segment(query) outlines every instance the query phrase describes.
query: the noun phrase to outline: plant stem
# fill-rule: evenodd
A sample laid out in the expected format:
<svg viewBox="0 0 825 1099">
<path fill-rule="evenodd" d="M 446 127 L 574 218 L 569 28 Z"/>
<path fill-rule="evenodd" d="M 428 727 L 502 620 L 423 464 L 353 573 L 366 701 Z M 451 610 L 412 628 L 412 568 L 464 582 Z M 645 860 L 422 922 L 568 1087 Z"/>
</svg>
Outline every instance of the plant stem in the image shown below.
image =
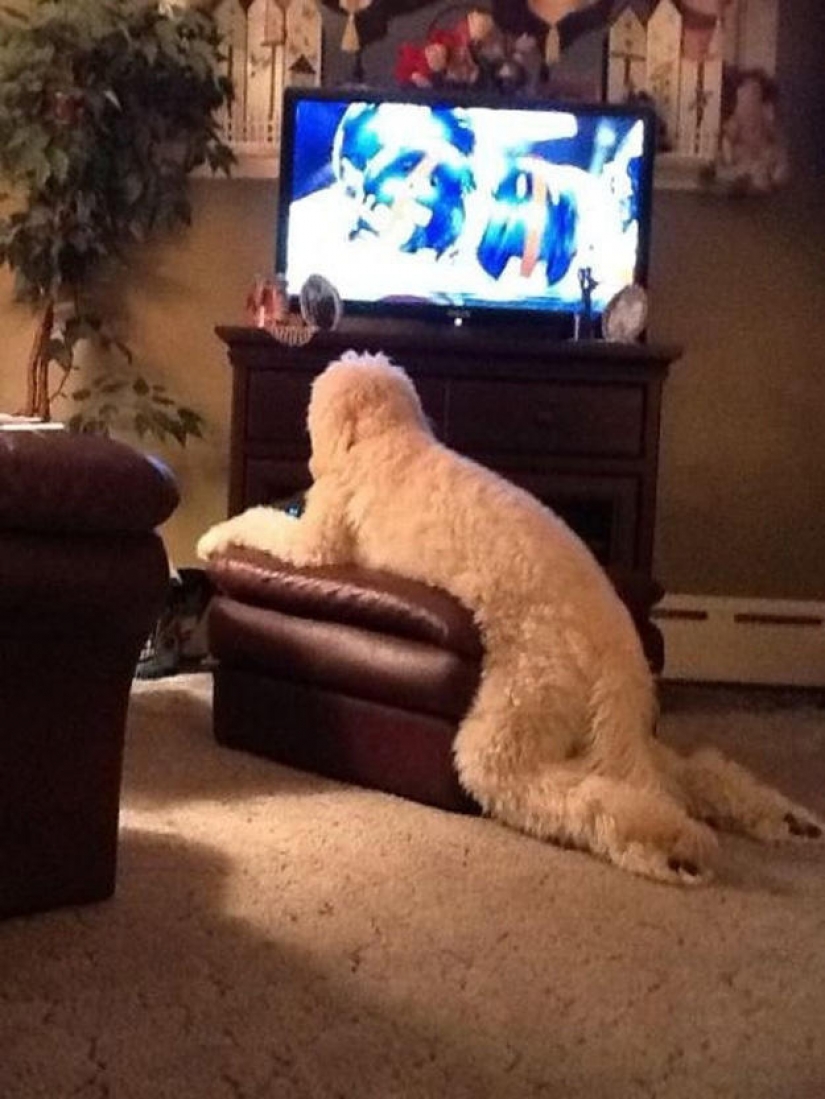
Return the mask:
<svg viewBox="0 0 825 1099">
<path fill-rule="evenodd" d="M 54 320 L 54 301 L 50 297 L 46 303 L 33 343 L 27 368 L 27 384 L 26 403 L 24 414 L 28 416 L 37 416 L 47 422 L 50 418 L 50 405 L 48 389 L 48 344 L 51 337 Z"/>
<path fill-rule="evenodd" d="M 63 368 L 63 373 L 57 386 L 48 398 L 49 410 L 55 400 L 62 396 L 71 375 L 72 369 L 71 367 L 67 368 Z"/>
</svg>

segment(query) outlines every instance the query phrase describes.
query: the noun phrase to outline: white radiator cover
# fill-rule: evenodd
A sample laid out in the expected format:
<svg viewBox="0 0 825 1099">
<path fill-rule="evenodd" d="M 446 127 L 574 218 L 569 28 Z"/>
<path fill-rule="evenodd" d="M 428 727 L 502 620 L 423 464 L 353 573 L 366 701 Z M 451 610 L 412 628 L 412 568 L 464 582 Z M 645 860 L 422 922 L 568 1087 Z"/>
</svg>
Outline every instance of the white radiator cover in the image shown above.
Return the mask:
<svg viewBox="0 0 825 1099">
<path fill-rule="evenodd" d="M 669 594 L 653 609 L 652 616 L 665 638 L 664 679 L 815 687 L 825 687 L 825 602 L 760 599 Z"/>
</svg>

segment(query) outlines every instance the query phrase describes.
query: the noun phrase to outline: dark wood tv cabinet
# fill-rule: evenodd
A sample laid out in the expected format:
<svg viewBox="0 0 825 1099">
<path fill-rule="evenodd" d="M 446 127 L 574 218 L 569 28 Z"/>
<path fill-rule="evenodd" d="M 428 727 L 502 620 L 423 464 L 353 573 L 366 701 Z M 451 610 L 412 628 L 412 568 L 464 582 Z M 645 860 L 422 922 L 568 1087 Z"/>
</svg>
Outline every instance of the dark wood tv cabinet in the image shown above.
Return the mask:
<svg viewBox="0 0 825 1099">
<path fill-rule="evenodd" d="M 661 396 L 668 368 L 681 352 L 676 347 L 584 341 L 552 342 L 535 333 L 436 326 L 425 323 L 389 324 L 351 317 L 334 332 L 320 333 L 303 348 L 287 348 L 262 329 L 218 326 L 217 335 L 227 344 L 234 375 L 230 454 L 229 514 L 253 505 L 284 500 L 306 489 L 311 481 L 306 465 L 310 447 L 304 423 L 313 376 L 346 349 L 383 351 L 411 374 L 436 433 L 446 444 L 505 475 L 556 509 L 588 544 L 600 562 L 650 577 L 655 523 Z"/>
</svg>

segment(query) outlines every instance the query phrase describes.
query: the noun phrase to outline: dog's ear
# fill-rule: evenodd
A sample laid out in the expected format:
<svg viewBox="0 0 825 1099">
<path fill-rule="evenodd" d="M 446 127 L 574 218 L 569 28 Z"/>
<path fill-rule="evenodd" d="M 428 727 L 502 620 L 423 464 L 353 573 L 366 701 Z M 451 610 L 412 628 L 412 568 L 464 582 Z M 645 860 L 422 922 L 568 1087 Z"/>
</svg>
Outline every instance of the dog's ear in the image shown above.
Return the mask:
<svg viewBox="0 0 825 1099">
<path fill-rule="evenodd" d="M 311 470 L 315 477 L 341 463 L 356 444 L 403 425 L 414 423 L 426 426 L 419 399 L 412 384 L 405 374 L 381 355 L 360 355 L 353 355 L 331 364 L 313 383 L 308 416 L 308 425 L 312 449 Z"/>
<path fill-rule="evenodd" d="M 310 467 L 314 478 L 340 464 L 356 441 L 358 416 L 355 403 L 351 400 L 345 387 L 335 377 L 331 376 L 325 383 L 316 380 L 308 414 L 308 424 L 312 453 Z"/>
<path fill-rule="evenodd" d="M 355 443 L 357 438 L 358 416 L 354 402 L 345 398 L 339 404 L 337 411 L 336 427 L 333 445 L 336 458 L 340 458 L 347 454 Z"/>
</svg>

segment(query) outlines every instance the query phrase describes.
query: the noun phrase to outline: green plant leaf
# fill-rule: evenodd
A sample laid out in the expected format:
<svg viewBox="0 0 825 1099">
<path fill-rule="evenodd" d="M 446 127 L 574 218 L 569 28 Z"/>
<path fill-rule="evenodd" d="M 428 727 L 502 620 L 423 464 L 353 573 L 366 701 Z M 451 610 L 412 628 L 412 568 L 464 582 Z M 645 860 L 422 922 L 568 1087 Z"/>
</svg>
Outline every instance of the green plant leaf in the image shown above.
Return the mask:
<svg viewBox="0 0 825 1099">
<path fill-rule="evenodd" d="M 66 182 L 71 166 L 71 161 L 67 152 L 63 149 L 59 147 L 54 147 L 49 150 L 48 158 L 53 176 L 57 183 L 62 184 Z"/>
<path fill-rule="evenodd" d="M 117 284 L 119 263 L 128 261 L 131 250 L 157 234 L 186 226 L 191 219 L 187 174 L 200 163 L 228 172 L 235 156 L 219 134 L 218 113 L 231 103 L 233 90 L 224 70 L 225 45 L 214 18 L 205 11 L 174 4 L 161 11 L 153 0 L 23 0 L 0 4 L 0 171 L 4 192 L 14 195 L 15 211 L 0 217 L 0 266 L 8 266 L 14 277 L 13 295 L 42 309 L 51 301 L 74 300 L 77 314 L 58 331 L 47 349 L 51 360 L 68 370 L 74 365 L 74 346 L 82 340 L 92 341 L 94 356 L 116 352 L 130 368 L 134 358 L 126 343 L 106 328 L 93 304 L 100 290 Z M 94 381 L 86 387 L 94 397 L 107 395 L 106 412 L 85 410 L 77 429 L 99 433 L 116 420 L 137 427 L 134 410 L 127 412 L 129 400 L 145 401 L 147 381 L 123 369 L 123 378 L 95 368 Z M 163 431 L 183 442 L 201 422 L 175 416 L 169 424 L 141 421 L 142 431 Z M 160 387 L 155 405 L 171 409 L 176 402 Z"/>
</svg>

